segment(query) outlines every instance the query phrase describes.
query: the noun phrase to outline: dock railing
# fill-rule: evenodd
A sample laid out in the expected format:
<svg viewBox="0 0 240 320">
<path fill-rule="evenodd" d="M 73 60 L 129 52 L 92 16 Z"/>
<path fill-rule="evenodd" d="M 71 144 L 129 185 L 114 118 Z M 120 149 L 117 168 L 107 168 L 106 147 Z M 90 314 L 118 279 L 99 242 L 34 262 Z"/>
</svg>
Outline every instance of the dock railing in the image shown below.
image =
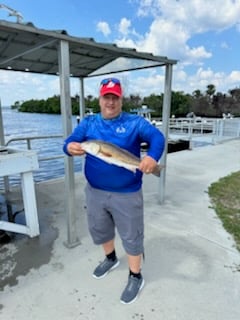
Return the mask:
<svg viewBox="0 0 240 320">
<path fill-rule="evenodd" d="M 172 136 L 190 140 L 190 141 L 196 137 L 204 139 L 204 138 L 208 137 L 208 142 L 209 140 L 213 144 L 226 140 L 230 139 L 234 139 L 240 137 L 240 118 L 225 119 L 213 118 L 204 118 L 196 117 L 194 118 L 171 118 L 169 122 L 169 131 L 170 137 Z M 161 130 L 161 121 L 158 121 L 157 127 Z"/>
<path fill-rule="evenodd" d="M 33 136 L 29 136 L 12 138 L 7 141 L 6 146 L 8 146 L 13 143 L 26 141 L 26 144 L 27 150 L 31 150 L 32 148 L 32 141 L 37 140 L 44 140 L 55 139 L 59 139 L 63 138 L 63 135 L 57 134 L 59 135 L 47 135 Z M 38 158 L 39 161 L 43 161 L 52 160 L 65 157 L 64 156 L 63 152 L 62 154 L 49 156 L 48 157 L 42 156 Z"/>
<path fill-rule="evenodd" d="M 12 147 L 21 150 L 33 150 L 37 152 L 38 160 L 40 164 L 47 161 L 58 161 L 58 159 L 64 159 L 64 153 L 62 152 L 58 154 L 58 150 L 62 150 L 63 139 L 63 135 L 59 134 L 54 135 L 50 135 L 28 136 L 10 138 L 5 144 L 6 147 Z M 9 180 L 9 176 L 0 177 L 0 190 L 3 189 L 6 191 L 9 191 L 12 183 L 15 185 L 20 182 L 20 177 L 17 175 L 13 175 Z M 51 174 L 53 173 L 47 170 L 54 167 L 51 167 L 47 164 L 42 166 L 39 178 L 37 181 L 41 181 L 47 179 L 56 177 L 56 174 Z M 64 163 L 62 163 L 61 167 L 64 167 Z M 39 168 L 36 172 L 39 172 Z M 15 182 L 9 182 L 11 180 Z M 51 178 L 46 178 L 49 176 Z"/>
</svg>

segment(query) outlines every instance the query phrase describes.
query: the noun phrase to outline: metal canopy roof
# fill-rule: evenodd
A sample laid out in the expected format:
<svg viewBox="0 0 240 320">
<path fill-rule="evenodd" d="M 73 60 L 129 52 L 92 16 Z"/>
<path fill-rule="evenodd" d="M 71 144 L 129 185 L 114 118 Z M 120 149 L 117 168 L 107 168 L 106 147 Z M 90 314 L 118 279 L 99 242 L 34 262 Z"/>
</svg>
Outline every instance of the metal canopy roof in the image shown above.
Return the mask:
<svg viewBox="0 0 240 320">
<path fill-rule="evenodd" d="M 128 66 L 127 68 L 121 67 L 117 64 L 114 65 L 115 70 L 108 71 L 108 73 L 141 69 L 156 66 L 163 66 L 169 64 L 174 64 L 178 61 L 168 59 L 167 57 L 155 56 L 150 53 L 139 52 L 134 49 L 121 48 L 113 44 L 98 43 L 90 38 L 81 38 L 69 36 L 65 30 L 57 31 L 50 31 L 36 28 L 31 23 L 27 24 L 13 23 L 1 20 L 0 23 L 0 69 L 46 74 L 55 75 L 59 73 L 58 54 L 58 47 L 61 40 L 67 41 L 69 45 L 70 65 L 70 75 L 73 77 L 84 77 L 93 76 L 93 72 L 113 61 L 119 58 L 124 58 L 141 60 L 141 65 L 135 63 L 134 66 Z"/>
</svg>

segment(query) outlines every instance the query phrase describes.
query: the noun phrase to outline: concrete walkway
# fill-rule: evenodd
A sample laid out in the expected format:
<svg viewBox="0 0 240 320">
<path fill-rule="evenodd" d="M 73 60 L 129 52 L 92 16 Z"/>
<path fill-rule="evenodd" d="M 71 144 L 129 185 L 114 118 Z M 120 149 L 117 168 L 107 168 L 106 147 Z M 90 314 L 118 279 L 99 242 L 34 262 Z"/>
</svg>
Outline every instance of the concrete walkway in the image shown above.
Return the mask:
<svg viewBox="0 0 240 320">
<path fill-rule="evenodd" d="M 84 177 L 77 175 L 77 208 L 79 215 L 78 225 L 81 244 L 69 250 L 64 244 L 67 236 L 66 218 L 64 214 L 64 187 L 61 179 L 36 185 L 37 199 L 40 221 L 41 234 L 39 238 L 31 239 L 17 234 L 11 243 L 0 247 L 0 274 L 1 278 L 0 295 L 0 318 L 8 320 L 24 320 L 28 319 L 43 320 L 104 320 L 109 319 L 120 320 L 236 320 L 240 319 L 240 255 L 231 236 L 225 231 L 211 206 L 207 192 L 209 185 L 220 178 L 240 170 L 240 139 L 221 144 L 169 154 L 168 159 L 165 203 L 161 206 L 158 202 L 158 178 L 151 176 L 145 176 L 144 181 L 145 213 L 145 239 L 146 259 L 143 265 L 143 272 L 146 284 L 137 301 L 130 305 L 121 305 L 119 298 L 127 280 L 127 263 L 119 239 L 117 239 L 117 250 L 121 263 L 119 267 L 102 280 L 96 280 L 90 274 L 102 257 L 101 249 L 93 245 L 87 230 L 84 203 Z"/>
</svg>

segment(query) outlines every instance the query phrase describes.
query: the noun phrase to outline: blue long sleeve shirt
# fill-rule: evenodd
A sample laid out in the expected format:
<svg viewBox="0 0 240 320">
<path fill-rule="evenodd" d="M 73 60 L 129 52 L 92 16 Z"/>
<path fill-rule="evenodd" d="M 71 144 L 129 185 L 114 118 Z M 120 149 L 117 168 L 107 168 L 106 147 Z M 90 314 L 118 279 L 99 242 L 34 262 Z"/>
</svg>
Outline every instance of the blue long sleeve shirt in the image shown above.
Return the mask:
<svg viewBox="0 0 240 320">
<path fill-rule="evenodd" d="M 165 145 L 165 140 L 163 135 L 160 130 L 155 127 L 145 119 L 140 116 L 123 112 L 116 118 L 108 120 L 102 118 L 101 114 L 86 116 L 74 130 L 72 134 L 66 139 L 62 150 L 69 156 L 71 155 L 67 151 L 67 145 L 71 142 L 78 142 L 80 143 L 87 140 L 97 139 L 113 143 L 125 149 L 139 157 L 141 152 L 141 143 L 145 141 L 148 145 L 147 155 L 158 161 L 163 153 Z M 142 172 L 138 170 L 134 173 L 124 168 L 109 164 L 87 153 L 86 158 L 84 172 L 87 180 L 92 187 L 103 190 L 113 192 L 133 192 L 139 190 L 142 185 Z"/>
</svg>

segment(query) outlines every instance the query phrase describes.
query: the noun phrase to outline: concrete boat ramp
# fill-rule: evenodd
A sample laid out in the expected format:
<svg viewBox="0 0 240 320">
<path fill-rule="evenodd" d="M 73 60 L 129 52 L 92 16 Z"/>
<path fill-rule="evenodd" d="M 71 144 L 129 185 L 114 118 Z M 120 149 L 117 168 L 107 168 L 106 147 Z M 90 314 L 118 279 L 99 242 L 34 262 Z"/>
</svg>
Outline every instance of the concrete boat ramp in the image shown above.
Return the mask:
<svg viewBox="0 0 240 320">
<path fill-rule="evenodd" d="M 88 320 L 118 319 L 131 320 L 235 320 L 240 319 L 240 253 L 236 250 L 234 240 L 224 229 L 211 206 L 207 192 L 209 185 L 220 178 L 240 170 L 240 139 L 212 146 L 208 146 L 174 153 L 168 155 L 165 203 L 160 205 L 158 201 L 158 179 L 152 176 L 144 176 L 145 218 L 145 250 L 146 258 L 142 268 L 146 284 L 137 301 L 130 305 L 120 304 L 120 296 L 127 279 L 127 263 L 120 241 L 117 239 L 117 251 L 121 262 L 119 267 L 103 279 L 97 280 L 92 277 L 92 271 L 102 256 L 100 248 L 93 245 L 87 230 L 83 189 L 86 182 L 81 174 L 76 176 L 77 194 L 77 209 L 79 213 L 78 227 L 81 244 L 71 249 L 67 248 L 64 243 L 67 237 L 66 218 L 64 214 L 64 187 L 62 179 L 37 184 L 36 189 L 41 235 L 32 239 L 22 235 L 15 235 L 11 242 L 0 247 L 0 318 L 8 320 L 24 320 L 28 319 L 43 320 Z"/>
</svg>

